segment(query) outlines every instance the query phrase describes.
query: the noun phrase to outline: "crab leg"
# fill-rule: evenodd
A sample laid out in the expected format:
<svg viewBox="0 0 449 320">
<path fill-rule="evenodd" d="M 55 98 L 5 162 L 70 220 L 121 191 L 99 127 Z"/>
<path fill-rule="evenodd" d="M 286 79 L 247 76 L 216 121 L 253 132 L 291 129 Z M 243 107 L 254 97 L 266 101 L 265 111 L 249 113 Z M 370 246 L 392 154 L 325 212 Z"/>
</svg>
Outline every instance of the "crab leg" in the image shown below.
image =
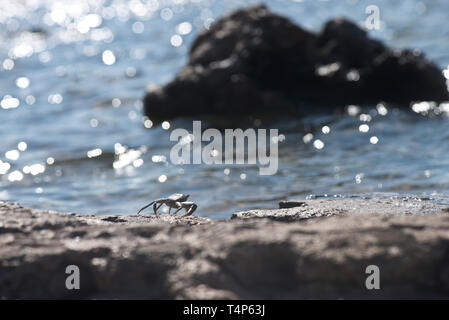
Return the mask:
<svg viewBox="0 0 449 320">
<path fill-rule="evenodd" d="M 152 202 L 145 206 L 140 209 L 137 213 L 138 216 L 140 213 L 141 212 L 150 206 L 156 203 L 154 202 L 156 201 L 152 201 Z"/>
<path fill-rule="evenodd" d="M 161 203 L 158 205 L 157 201 L 153 206 L 154 215 L 155 214 L 157 214 L 157 210 L 161 207 L 163 203 Z"/>
<path fill-rule="evenodd" d="M 174 215 L 176 215 L 177 212 L 183 208 L 183 204 L 179 202 L 177 202 L 174 204 L 178 207 L 177 208 L 173 214 Z M 170 214 L 170 211 L 169 212 Z"/>
</svg>

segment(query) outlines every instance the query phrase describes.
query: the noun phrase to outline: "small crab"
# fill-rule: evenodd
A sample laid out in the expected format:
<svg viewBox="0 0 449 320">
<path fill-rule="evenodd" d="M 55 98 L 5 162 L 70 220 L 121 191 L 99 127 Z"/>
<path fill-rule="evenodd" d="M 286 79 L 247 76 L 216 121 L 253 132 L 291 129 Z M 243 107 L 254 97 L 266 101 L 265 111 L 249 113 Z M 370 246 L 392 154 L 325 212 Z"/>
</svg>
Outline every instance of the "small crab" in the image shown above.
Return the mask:
<svg viewBox="0 0 449 320">
<path fill-rule="evenodd" d="M 166 198 L 158 199 L 151 202 L 147 205 L 140 209 L 137 213 L 138 215 L 145 209 L 152 205 L 153 205 L 154 214 L 157 214 L 157 210 L 164 204 L 169 207 L 169 215 L 172 208 L 174 208 L 177 210 L 172 214 L 176 214 L 179 211 L 184 208 L 187 212 L 182 216 L 188 216 L 192 214 L 196 210 L 197 206 L 195 203 L 186 201 L 190 195 L 186 195 L 179 193 L 175 193 Z"/>
</svg>

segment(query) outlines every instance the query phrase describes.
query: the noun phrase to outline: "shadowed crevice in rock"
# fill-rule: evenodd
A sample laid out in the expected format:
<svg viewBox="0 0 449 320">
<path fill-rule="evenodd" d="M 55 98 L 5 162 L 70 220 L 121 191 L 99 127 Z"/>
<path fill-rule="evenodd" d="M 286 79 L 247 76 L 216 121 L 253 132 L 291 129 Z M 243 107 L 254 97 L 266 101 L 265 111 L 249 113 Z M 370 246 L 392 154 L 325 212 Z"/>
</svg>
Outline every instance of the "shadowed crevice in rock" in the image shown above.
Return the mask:
<svg viewBox="0 0 449 320">
<path fill-rule="evenodd" d="M 449 99 L 446 81 L 438 67 L 429 61 L 418 51 L 388 49 L 381 42 L 369 38 L 366 32 L 350 21 L 343 19 L 335 19 L 326 23 L 321 32 L 316 34 L 305 30 L 261 5 L 235 11 L 223 17 L 198 36 L 191 47 L 188 63 L 173 80 L 161 87 L 150 86 L 144 100 L 145 114 L 155 122 L 183 116 L 226 115 L 301 115 L 338 108 L 350 104 L 368 104 L 383 101 L 407 107 L 411 101 L 443 101 Z"/>
</svg>

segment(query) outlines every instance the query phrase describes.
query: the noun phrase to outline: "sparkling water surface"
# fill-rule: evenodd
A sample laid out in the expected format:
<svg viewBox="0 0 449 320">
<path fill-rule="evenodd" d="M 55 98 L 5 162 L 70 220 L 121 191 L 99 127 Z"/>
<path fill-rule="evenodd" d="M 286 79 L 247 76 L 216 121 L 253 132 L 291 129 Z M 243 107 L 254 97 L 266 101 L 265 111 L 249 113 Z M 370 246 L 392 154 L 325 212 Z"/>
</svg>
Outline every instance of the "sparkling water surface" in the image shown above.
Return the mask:
<svg viewBox="0 0 449 320">
<path fill-rule="evenodd" d="M 146 86 L 151 83 L 162 84 L 170 80 L 186 62 L 189 48 L 196 35 L 224 13 L 257 1 L 149 0 L 66 0 L 5 0 L 0 2 L 0 161 L 0 200 L 15 201 L 30 207 L 94 214 L 132 214 L 149 201 L 177 192 L 191 194 L 190 199 L 198 204 L 197 215 L 219 218 L 229 217 L 233 212 L 251 208 L 276 207 L 278 199 L 329 197 L 405 197 L 412 195 L 449 204 L 449 104 L 416 103 L 411 111 L 397 110 L 382 104 L 366 108 L 349 106 L 346 113 L 313 115 L 303 119 L 283 121 L 269 125 L 279 129 L 279 170 L 274 176 L 260 176 L 258 167 L 253 165 L 173 165 L 168 158 L 173 144 L 169 139 L 170 131 L 177 126 L 191 130 L 192 120 L 178 120 L 155 126 L 142 114 L 142 99 Z M 395 48 L 417 48 L 438 64 L 449 79 L 449 2 L 443 0 L 423 1 L 385 1 L 376 1 L 380 9 L 381 29 L 370 33 Z M 344 15 L 361 24 L 366 18 L 365 9 L 372 1 L 264 0 L 272 10 L 290 18 L 307 29 L 318 31 L 326 20 Z"/>
</svg>

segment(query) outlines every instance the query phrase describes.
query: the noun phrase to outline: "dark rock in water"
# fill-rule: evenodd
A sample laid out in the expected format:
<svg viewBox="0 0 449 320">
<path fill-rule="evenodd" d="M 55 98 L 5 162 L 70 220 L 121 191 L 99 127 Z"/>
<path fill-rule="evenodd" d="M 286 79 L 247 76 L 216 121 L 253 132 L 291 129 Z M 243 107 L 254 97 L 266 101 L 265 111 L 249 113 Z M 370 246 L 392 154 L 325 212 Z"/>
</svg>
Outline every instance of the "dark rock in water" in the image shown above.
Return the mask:
<svg viewBox="0 0 449 320">
<path fill-rule="evenodd" d="M 279 207 L 280 209 L 287 208 L 291 208 L 304 206 L 308 205 L 305 202 L 301 201 L 280 201 L 279 203 Z"/>
<path fill-rule="evenodd" d="M 365 104 L 383 101 L 407 107 L 411 101 L 439 101 L 449 100 L 445 79 L 437 66 L 427 60 L 417 51 L 395 51 L 385 47 L 381 42 L 368 38 L 366 32 L 353 23 L 344 19 L 330 20 L 319 34 L 309 32 L 297 26 L 287 19 L 271 12 L 264 6 L 257 6 L 232 12 L 216 22 L 211 28 L 198 36 L 190 51 L 189 62 L 172 81 L 162 87 L 154 87 L 147 92 L 144 101 L 146 115 L 155 122 L 181 116 L 222 115 L 230 114 L 247 115 L 277 114 L 284 115 L 303 115 L 329 106 L 334 108 L 350 104 Z"/>
</svg>

